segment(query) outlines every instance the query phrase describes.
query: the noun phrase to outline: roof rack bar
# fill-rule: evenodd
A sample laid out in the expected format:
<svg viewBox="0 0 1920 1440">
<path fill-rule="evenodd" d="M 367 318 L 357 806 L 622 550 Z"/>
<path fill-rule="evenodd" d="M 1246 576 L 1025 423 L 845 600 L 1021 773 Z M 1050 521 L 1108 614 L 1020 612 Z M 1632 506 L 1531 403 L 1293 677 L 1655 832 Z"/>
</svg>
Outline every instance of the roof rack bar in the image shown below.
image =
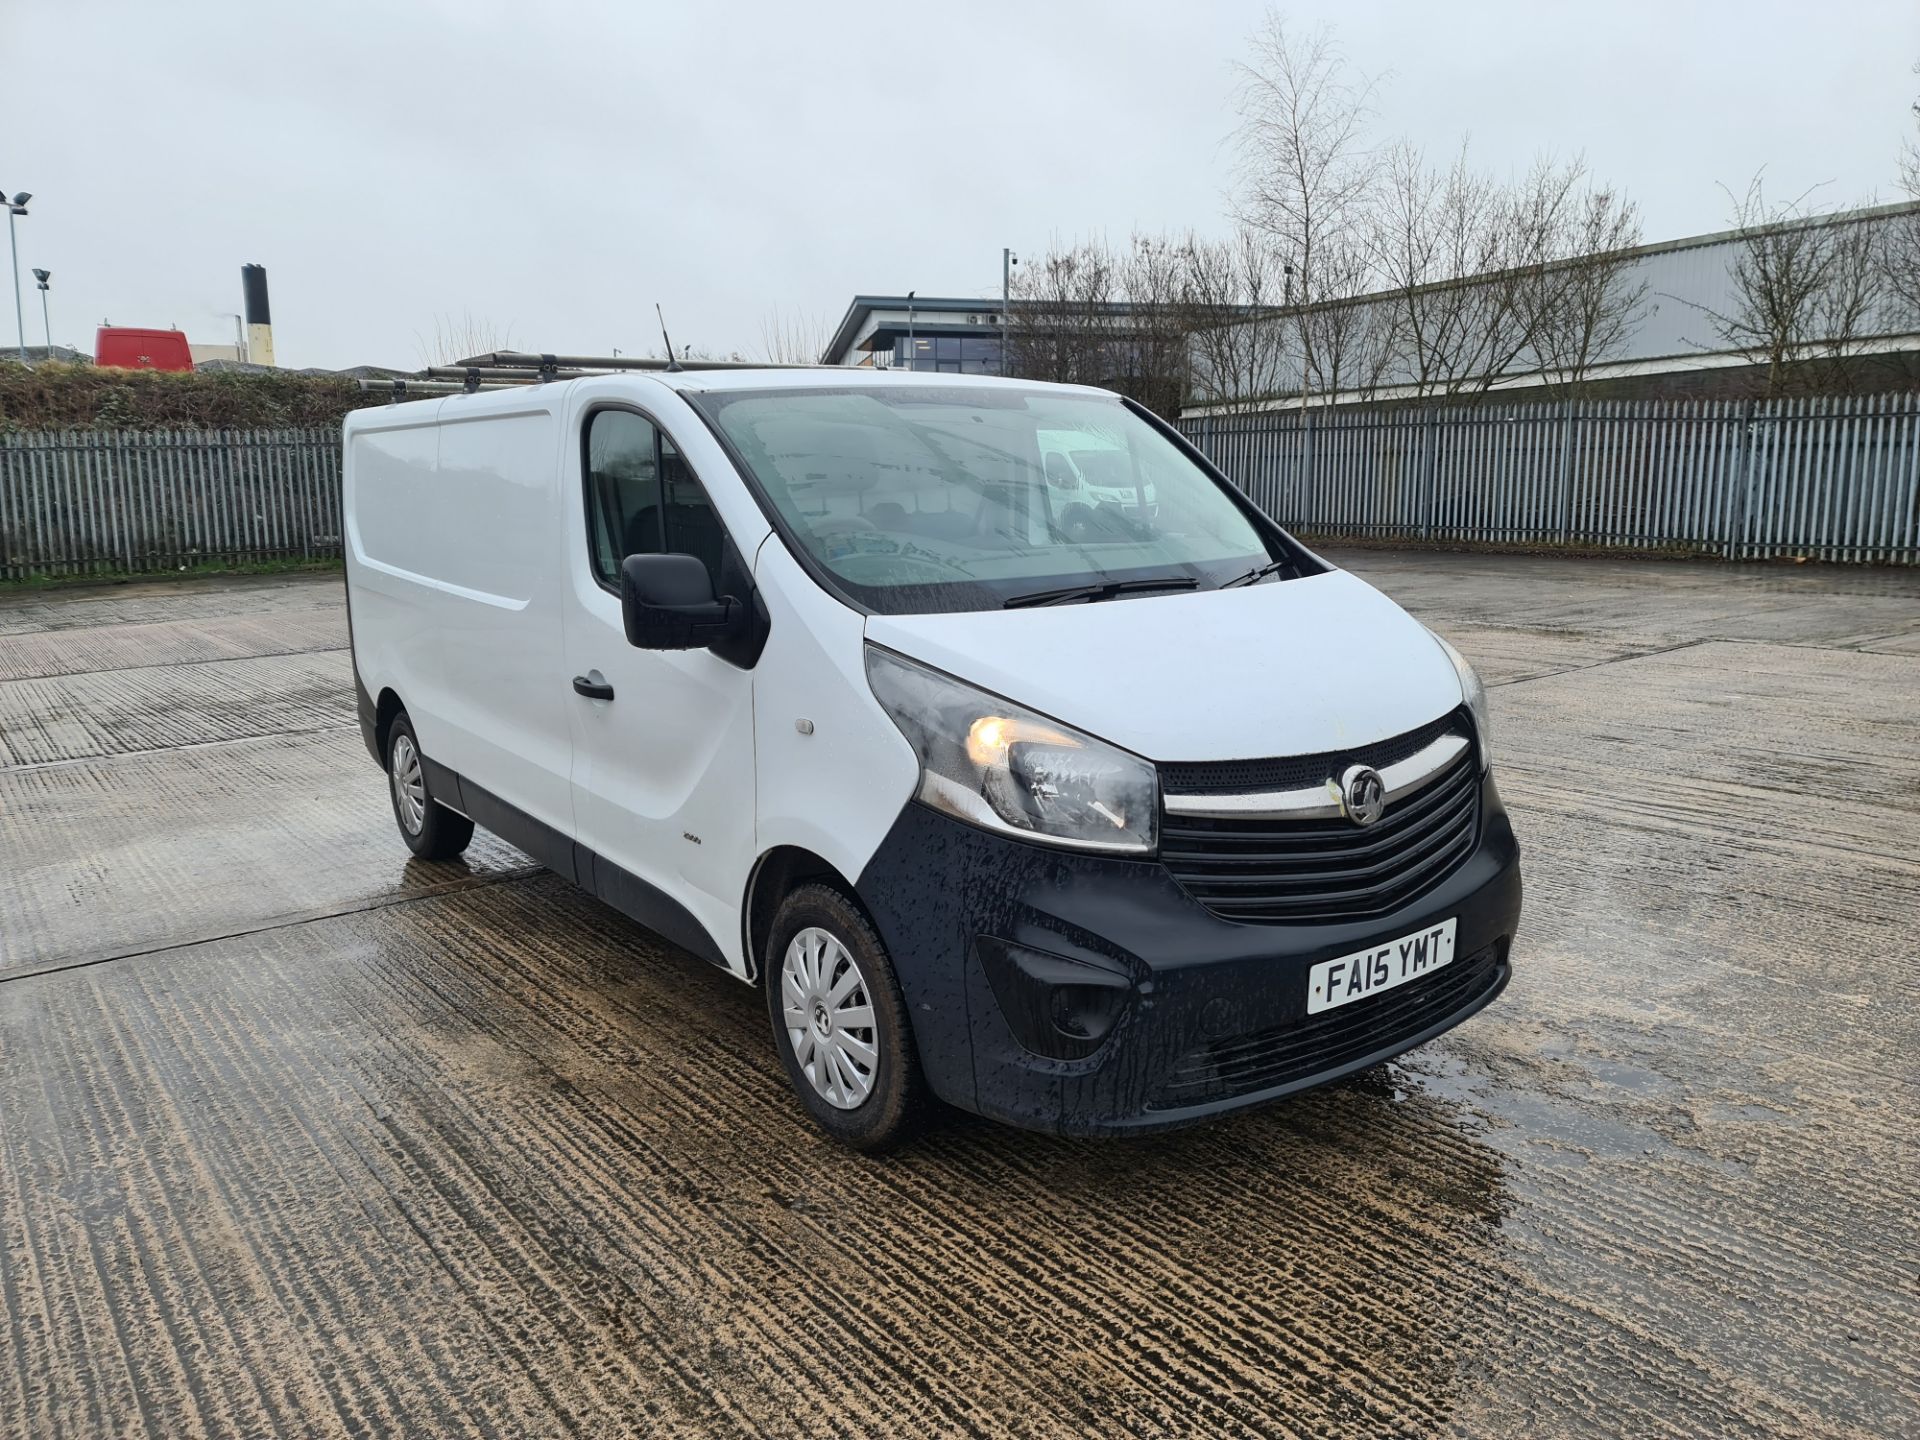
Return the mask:
<svg viewBox="0 0 1920 1440">
<path fill-rule="evenodd" d="M 537 371 L 548 365 L 561 370 L 607 371 L 665 371 L 671 362 L 664 359 L 645 357 L 605 357 L 497 351 L 474 356 L 455 362 L 459 366 L 478 366 L 484 368 L 510 368 Z M 779 364 L 755 361 L 681 359 L 676 362 L 682 370 L 772 369 L 793 369 L 840 368 L 832 366 Z"/>
<path fill-rule="evenodd" d="M 423 377 L 431 379 L 464 381 L 477 374 L 482 381 L 508 382 L 526 384 L 540 383 L 544 379 L 576 379 L 593 372 L 579 371 L 559 371 L 544 377 L 539 369 L 463 365 L 459 366 L 431 366 L 417 373 Z"/>
<path fill-rule="evenodd" d="M 403 403 L 413 399 L 436 398 L 463 393 L 466 387 L 459 383 L 443 380 L 422 380 L 415 377 L 371 378 L 361 377 L 356 380 L 362 392 L 384 394 L 391 403 Z M 478 387 L 481 392 L 490 392 L 519 387 L 518 383 L 483 382 Z"/>
<path fill-rule="evenodd" d="M 510 368 L 537 371 L 548 363 L 558 369 L 587 370 L 664 370 L 669 362 L 663 359 L 635 357 L 602 357 L 523 352 L 495 351 L 468 357 L 455 363 L 460 366 L 478 366 L 486 368 Z"/>
</svg>

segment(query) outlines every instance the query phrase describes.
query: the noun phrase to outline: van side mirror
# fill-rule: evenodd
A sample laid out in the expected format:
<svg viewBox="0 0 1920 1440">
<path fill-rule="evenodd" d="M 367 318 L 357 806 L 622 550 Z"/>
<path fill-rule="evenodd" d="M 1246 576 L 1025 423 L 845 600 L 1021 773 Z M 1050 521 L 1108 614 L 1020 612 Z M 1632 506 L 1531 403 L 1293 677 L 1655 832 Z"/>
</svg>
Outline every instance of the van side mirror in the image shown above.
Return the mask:
<svg viewBox="0 0 1920 1440">
<path fill-rule="evenodd" d="M 630 645 L 649 650 L 683 650 L 707 648 L 732 636 L 746 619 L 746 605 L 731 597 L 715 597 L 710 575 L 702 560 L 687 554 L 637 554 L 626 557 L 621 568 L 621 597 L 624 625 Z"/>
</svg>

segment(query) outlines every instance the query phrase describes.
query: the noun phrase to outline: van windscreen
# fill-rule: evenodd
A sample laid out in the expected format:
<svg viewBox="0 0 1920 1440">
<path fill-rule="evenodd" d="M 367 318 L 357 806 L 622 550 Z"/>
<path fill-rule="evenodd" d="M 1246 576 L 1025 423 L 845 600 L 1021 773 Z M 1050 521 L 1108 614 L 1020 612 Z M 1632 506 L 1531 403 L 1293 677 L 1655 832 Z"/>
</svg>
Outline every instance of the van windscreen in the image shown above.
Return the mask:
<svg viewBox="0 0 1920 1440">
<path fill-rule="evenodd" d="M 779 519 L 787 538 L 849 598 L 876 613 L 909 613 L 991 609 L 1065 590 L 1127 584 L 1115 594 L 1150 590 L 1157 579 L 1174 588 L 1213 588 L 1285 557 L 1223 488 L 1168 439 L 1114 398 L 990 387 L 890 385 L 697 393 L 688 396 L 718 429 Z"/>
</svg>

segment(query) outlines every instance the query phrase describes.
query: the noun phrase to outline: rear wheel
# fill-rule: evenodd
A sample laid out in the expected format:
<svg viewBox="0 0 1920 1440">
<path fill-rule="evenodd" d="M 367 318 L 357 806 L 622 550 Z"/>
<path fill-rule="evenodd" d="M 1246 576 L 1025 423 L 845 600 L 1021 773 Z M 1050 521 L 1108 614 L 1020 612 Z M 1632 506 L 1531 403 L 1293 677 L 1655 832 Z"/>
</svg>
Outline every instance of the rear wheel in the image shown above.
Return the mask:
<svg viewBox="0 0 1920 1440">
<path fill-rule="evenodd" d="M 814 883 L 795 890 L 776 912 L 764 961 L 769 1009 L 777 1048 L 802 1105 L 824 1130 L 849 1146 L 869 1153 L 891 1149 L 911 1137 L 924 1121 L 927 1099 L 906 1008 L 894 970 L 877 933 L 858 907 L 838 889 Z"/>
<path fill-rule="evenodd" d="M 474 829 L 473 821 L 434 801 L 417 738 L 407 716 L 403 712 L 392 721 L 387 742 L 387 763 L 390 793 L 395 817 L 405 842 L 415 855 L 424 859 L 448 859 L 462 853 L 471 841 Z"/>
</svg>

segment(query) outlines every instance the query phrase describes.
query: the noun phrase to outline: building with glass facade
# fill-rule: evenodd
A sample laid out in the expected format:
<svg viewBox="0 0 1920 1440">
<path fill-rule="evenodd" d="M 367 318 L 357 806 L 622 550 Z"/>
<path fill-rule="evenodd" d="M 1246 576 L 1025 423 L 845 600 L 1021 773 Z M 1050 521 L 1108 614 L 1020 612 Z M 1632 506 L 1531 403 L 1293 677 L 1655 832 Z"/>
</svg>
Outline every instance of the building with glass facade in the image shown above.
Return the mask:
<svg viewBox="0 0 1920 1440">
<path fill-rule="evenodd" d="M 935 373 L 1000 374 L 1002 310 L 998 301 L 958 298 L 856 295 L 822 358 L 828 364 L 867 368 L 898 368 Z"/>
<path fill-rule="evenodd" d="M 847 367 L 908 369 L 931 373 L 995 375 L 1006 373 L 1037 379 L 1097 386 L 1124 394 L 1163 414 L 1174 414 L 1184 399 L 1187 367 L 1183 340 L 1170 330 L 1167 312 L 1143 313 L 1127 302 L 1067 303 L 1056 300 L 1014 300 L 1009 365 L 1002 371 L 1003 315 L 998 301 L 973 298 L 856 295 L 822 356 L 822 364 Z"/>
</svg>

